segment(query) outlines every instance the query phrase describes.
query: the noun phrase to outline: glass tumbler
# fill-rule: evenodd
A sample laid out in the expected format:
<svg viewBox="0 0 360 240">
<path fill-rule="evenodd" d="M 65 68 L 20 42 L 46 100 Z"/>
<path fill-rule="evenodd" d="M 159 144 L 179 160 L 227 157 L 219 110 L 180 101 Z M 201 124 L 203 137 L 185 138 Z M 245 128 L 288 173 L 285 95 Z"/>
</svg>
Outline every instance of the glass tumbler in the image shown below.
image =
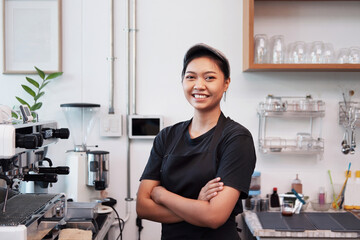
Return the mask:
<svg viewBox="0 0 360 240">
<path fill-rule="evenodd" d="M 270 38 L 270 62 L 272 63 L 279 64 L 284 63 L 285 48 L 284 37 L 283 35 L 276 35 Z"/>
<path fill-rule="evenodd" d="M 349 63 L 357 64 L 360 63 L 360 47 L 351 47 L 349 52 Z"/>
<path fill-rule="evenodd" d="M 266 34 L 257 34 L 256 36 L 255 34 L 254 41 L 255 44 L 254 49 L 254 63 L 262 64 L 263 63 L 267 63 L 268 61 L 267 56 L 268 58 L 268 38 Z"/>
<path fill-rule="evenodd" d="M 318 63 L 322 63 L 323 61 L 323 49 L 324 45 L 322 41 L 315 41 L 310 44 L 310 48 L 308 56 L 308 63 L 314 63 L 314 64 Z"/>
<path fill-rule="evenodd" d="M 347 48 L 342 48 L 340 49 L 339 50 L 337 56 L 337 63 L 342 63 L 340 64 L 349 63 L 349 56 L 350 50 Z"/>
<path fill-rule="evenodd" d="M 334 63 L 334 49 L 332 44 L 330 43 L 325 43 L 323 49 L 323 55 L 322 59 L 323 63 Z"/>
<path fill-rule="evenodd" d="M 289 50 L 289 63 L 294 63 L 296 64 L 301 63 L 305 63 L 306 61 L 306 46 L 305 42 L 301 41 L 298 41 L 294 43 Z"/>
</svg>

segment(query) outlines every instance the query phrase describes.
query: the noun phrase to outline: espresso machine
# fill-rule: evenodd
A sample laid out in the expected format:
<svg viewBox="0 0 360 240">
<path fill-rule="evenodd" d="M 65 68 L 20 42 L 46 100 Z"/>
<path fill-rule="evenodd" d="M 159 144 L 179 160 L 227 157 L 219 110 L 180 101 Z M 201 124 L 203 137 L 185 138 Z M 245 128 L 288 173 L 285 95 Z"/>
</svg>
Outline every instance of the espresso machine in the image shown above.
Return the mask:
<svg viewBox="0 0 360 240">
<path fill-rule="evenodd" d="M 75 202 L 90 202 L 101 199 L 100 192 L 108 187 L 109 171 L 109 152 L 105 151 L 89 151 L 87 144 L 87 138 L 93 127 L 97 113 L 100 107 L 100 104 L 84 103 L 69 103 L 60 105 L 66 117 L 69 126 L 74 144 L 74 148 L 68 151 L 67 152 L 66 163 L 70 168 L 70 173 L 66 179 L 66 190 L 67 198 L 71 199 Z"/>
<path fill-rule="evenodd" d="M 20 240 L 41 239 L 55 228 L 66 215 L 66 199 L 64 194 L 32 193 L 20 193 L 20 185 L 25 182 L 35 182 L 47 184 L 57 182 L 59 173 L 65 175 L 69 173 L 69 168 L 65 166 L 59 167 L 53 167 L 52 161 L 47 156 L 47 152 L 48 148 L 60 139 L 67 139 L 69 136 L 69 130 L 65 128 L 58 129 L 57 121 L 37 122 L 32 122 L 0 124 L 0 234 L 0 238 L 5 240 L 12 239 Z"/>
</svg>

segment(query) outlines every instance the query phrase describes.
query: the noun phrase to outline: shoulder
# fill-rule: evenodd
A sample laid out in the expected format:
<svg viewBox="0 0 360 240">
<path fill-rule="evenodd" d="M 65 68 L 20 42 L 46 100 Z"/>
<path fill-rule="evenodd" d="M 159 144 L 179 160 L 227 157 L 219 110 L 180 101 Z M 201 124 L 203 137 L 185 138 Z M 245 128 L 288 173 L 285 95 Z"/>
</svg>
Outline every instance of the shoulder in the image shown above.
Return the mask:
<svg viewBox="0 0 360 240">
<path fill-rule="evenodd" d="M 173 125 L 163 128 L 156 137 L 155 139 L 155 143 L 158 142 L 167 142 L 168 139 L 173 139 L 184 131 L 184 130 L 188 125 L 190 121 L 191 120 L 189 120 L 185 121 L 179 122 Z"/>
<path fill-rule="evenodd" d="M 239 123 L 233 120 L 229 117 L 227 117 L 227 119 L 225 122 L 224 128 L 223 131 L 223 137 L 231 137 L 242 136 L 246 137 L 247 136 L 251 138 L 252 138 L 252 136 L 249 130 L 245 127 Z"/>
</svg>

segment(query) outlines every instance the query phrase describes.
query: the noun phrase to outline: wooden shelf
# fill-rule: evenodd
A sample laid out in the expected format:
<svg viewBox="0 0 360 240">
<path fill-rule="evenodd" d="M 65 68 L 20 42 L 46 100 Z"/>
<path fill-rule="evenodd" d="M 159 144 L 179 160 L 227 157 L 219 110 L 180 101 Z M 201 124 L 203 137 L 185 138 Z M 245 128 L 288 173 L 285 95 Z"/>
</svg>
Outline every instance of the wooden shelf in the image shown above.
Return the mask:
<svg viewBox="0 0 360 240">
<path fill-rule="evenodd" d="M 279 71 L 289 72 L 293 71 L 302 72 L 308 71 L 309 72 L 313 71 L 320 72 L 356 72 L 360 71 L 360 64 L 254 64 L 254 17 L 255 1 L 273 1 L 271 0 L 243 0 L 243 71 L 248 72 L 270 71 L 274 71 L 281 72 Z M 278 1 L 320 1 L 342 1 L 340 0 L 275 0 Z M 349 0 L 352 1 L 360 1 L 360 0 Z"/>
</svg>

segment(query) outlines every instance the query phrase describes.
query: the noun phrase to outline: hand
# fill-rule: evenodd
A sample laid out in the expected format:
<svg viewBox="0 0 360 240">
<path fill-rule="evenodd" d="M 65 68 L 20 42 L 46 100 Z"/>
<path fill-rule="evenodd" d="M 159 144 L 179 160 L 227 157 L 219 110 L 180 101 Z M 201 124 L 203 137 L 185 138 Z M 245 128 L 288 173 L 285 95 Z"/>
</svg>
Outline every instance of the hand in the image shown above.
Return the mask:
<svg viewBox="0 0 360 240">
<path fill-rule="evenodd" d="M 218 194 L 218 192 L 223 190 L 223 182 L 220 182 L 221 178 L 219 177 L 209 181 L 201 190 L 198 197 L 198 200 L 210 201 L 213 198 Z"/>
<path fill-rule="evenodd" d="M 155 203 L 160 204 L 161 204 L 160 202 L 160 198 L 163 192 L 167 190 L 162 186 L 157 186 L 153 188 L 151 192 L 151 198 Z"/>
</svg>

